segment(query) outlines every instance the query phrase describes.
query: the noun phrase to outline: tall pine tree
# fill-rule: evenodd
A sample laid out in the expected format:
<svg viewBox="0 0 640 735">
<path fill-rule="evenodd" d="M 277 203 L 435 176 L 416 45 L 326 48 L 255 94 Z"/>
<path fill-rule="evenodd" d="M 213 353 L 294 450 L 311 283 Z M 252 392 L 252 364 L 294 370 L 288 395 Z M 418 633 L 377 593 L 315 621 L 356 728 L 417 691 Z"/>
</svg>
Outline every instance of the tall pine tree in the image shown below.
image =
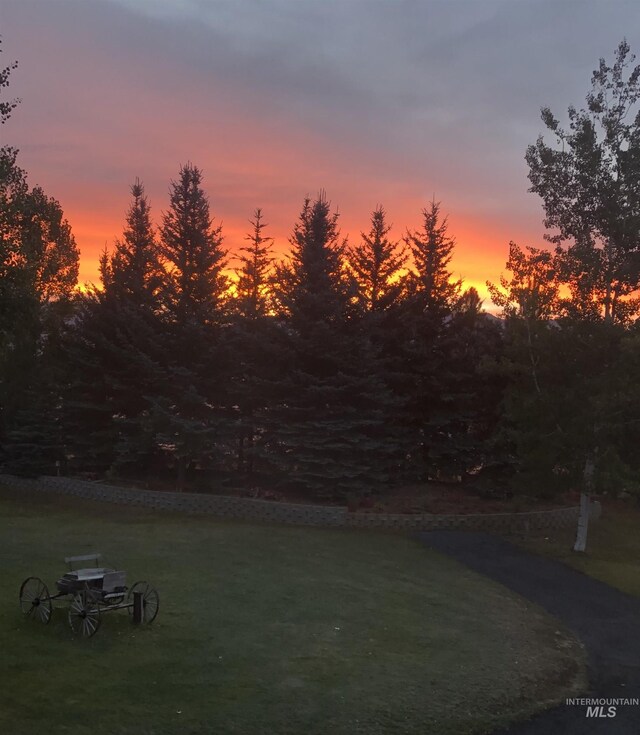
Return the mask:
<svg viewBox="0 0 640 735">
<path fill-rule="evenodd" d="M 180 169 L 178 180 L 171 183 L 170 206 L 164 214 L 161 229 L 161 252 L 168 266 L 169 276 L 167 283 L 167 314 L 177 324 L 207 325 L 218 322 L 223 312 L 223 303 L 227 293 L 228 283 L 223 271 L 226 264 L 226 252 L 223 247 L 222 228 L 214 225 L 210 212 L 209 201 L 202 187 L 202 171 L 197 167 L 189 163 Z"/>
<path fill-rule="evenodd" d="M 379 380 L 368 372 L 368 347 L 349 317 L 349 286 L 342 267 L 345 245 L 338 230 L 337 213 L 332 213 L 327 198 L 322 191 L 315 201 L 306 200 L 291 239 L 292 249 L 288 263 L 279 269 L 277 296 L 284 322 L 281 330 L 280 352 L 285 368 L 275 387 L 275 403 L 263 417 L 266 428 L 265 437 L 271 455 L 287 482 L 310 496 L 344 498 L 348 495 L 373 492 L 388 481 L 394 469 L 393 447 L 388 441 L 385 420 L 387 393 Z"/>
<path fill-rule="evenodd" d="M 236 458 L 235 466 L 242 482 L 251 485 L 256 484 L 256 473 L 260 473 L 260 464 L 257 460 L 255 448 L 261 429 L 256 423 L 256 411 L 265 409 L 269 401 L 268 378 L 278 366 L 276 322 L 271 312 L 273 304 L 272 290 L 275 258 L 272 254 L 273 239 L 265 234 L 266 225 L 263 219 L 262 209 L 257 208 L 251 221 L 251 231 L 244 237 L 247 244 L 240 249 L 240 267 L 236 271 L 234 306 L 229 345 L 234 367 L 231 378 L 229 402 L 232 408 L 231 412 L 235 417 L 235 438 L 234 447 Z"/>
<path fill-rule="evenodd" d="M 441 317 L 451 309 L 459 293 L 461 282 L 452 280 L 450 264 L 456 242 L 448 233 L 447 217 L 441 217 L 440 204 L 433 199 L 429 206 L 422 210 L 423 221 L 422 228 L 412 232 L 407 230 L 405 241 L 413 257 L 414 269 L 411 273 L 410 284 L 413 298 L 421 310 L 430 312 Z"/>
<path fill-rule="evenodd" d="M 109 261 L 108 279 L 103 276 L 103 285 L 106 290 L 141 307 L 156 312 L 159 306 L 158 302 L 165 277 L 165 273 L 161 263 L 159 249 L 151 219 L 150 206 L 142 184 L 137 178 L 131 189 L 132 201 L 126 216 L 126 223 L 122 238 L 116 241 L 115 250 Z"/>
<path fill-rule="evenodd" d="M 171 453 L 175 465 L 178 489 L 182 489 L 190 471 L 205 476 L 218 461 L 229 432 L 228 403 L 228 364 L 224 330 L 228 282 L 224 272 L 227 254 L 223 247 L 221 226 L 214 226 L 208 199 L 202 187 L 202 171 L 188 163 L 180 169 L 178 180 L 171 183 L 170 208 L 164 213 L 160 234 L 160 249 L 167 265 L 168 275 L 165 294 L 165 313 L 168 323 L 166 349 L 167 362 L 163 388 L 153 400 L 153 416 L 160 441 Z"/>
<path fill-rule="evenodd" d="M 447 350 L 449 343 L 447 332 L 451 325 L 451 317 L 459 296 L 461 282 L 453 279 L 450 267 L 455 241 L 449 234 L 447 219 L 441 215 L 439 202 L 433 201 L 422 212 L 423 223 L 421 229 L 406 233 L 405 241 L 412 255 L 413 267 L 408 278 L 409 292 L 403 306 L 401 326 L 402 343 L 398 350 L 400 368 L 395 389 L 400 396 L 402 407 L 397 420 L 412 434 L 412 448 L 409 454 L 411 467 L 416 479 L 427 480 L 450 475 L 455 464 L 450 449 L 454 444 L 451 431 L 457 422 L 453 384 L 454 380 L 449 371 Z"/>
</svg>

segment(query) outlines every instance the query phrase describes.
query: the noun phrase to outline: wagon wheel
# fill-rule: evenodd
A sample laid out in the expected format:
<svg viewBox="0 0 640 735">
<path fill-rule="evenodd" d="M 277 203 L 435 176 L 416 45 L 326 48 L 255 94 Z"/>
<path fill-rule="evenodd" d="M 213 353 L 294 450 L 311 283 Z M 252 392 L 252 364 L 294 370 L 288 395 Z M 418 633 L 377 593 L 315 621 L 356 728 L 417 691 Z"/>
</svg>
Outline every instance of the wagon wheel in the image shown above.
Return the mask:
<svg viewBox="0 0 640 735">
<path fill-rule="evenodd" d="M 128 611 L 133 616 L 133 592 L 142 592 L 143 611 L 142 622 L 149 624 L 156 618 L 159 607 L 159 596 L 157 590 L 151 586 L 147 581 L 137 581 L 129 590 L 127 595 Z"/>
<path fill-rule="evenodd" d="M 84 590 L 77 593 L 73 598 L 69 608 L 68 619 L 73 632 L 87 638 L 93 636 L 97 631 L 101 622 L 100 609 L 93 596 Z"/>
<path fill-rule="evenodd" d="M 29 577 L 23 583 L 20 589 L 19 597 L 21 610 L 28 617 L 33 618 L 45 624 L 50 622 L 52 610 L 52 605 L 48 589 L 44 582 L 39 578 L 35 577 Z"/>
</svg>

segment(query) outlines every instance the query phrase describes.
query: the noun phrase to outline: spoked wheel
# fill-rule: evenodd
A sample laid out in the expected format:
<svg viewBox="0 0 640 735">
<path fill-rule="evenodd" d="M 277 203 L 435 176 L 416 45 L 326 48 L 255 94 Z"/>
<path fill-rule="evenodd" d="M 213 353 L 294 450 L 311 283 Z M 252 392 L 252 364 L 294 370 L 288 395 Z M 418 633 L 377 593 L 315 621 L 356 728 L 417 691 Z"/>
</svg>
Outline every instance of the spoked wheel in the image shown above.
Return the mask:
<svg viewBox="0 0 640 735">
<path fill-rule="evenodd" d="M 128 611 L 133 616 L 133 610 L 134 592 L 139 592 L 143 595 L 142 599 L 143 607 L 142 622 L 148 624 L 152 622 L 156 617 L 159 609 L 159 596 L 157 590 L 151 586 L 147 581 L 137 581 L 129 590 L 127 596 L 127 601 L 129 604 Z"/>
<path fill-rule="evenodd" d="M 19 597 L 21 610 L 25 616 L 35 619 L 45 624 L 50 622 L 52 610 L 52 605 L 48 589 L 44 582 L 39 578 L 35 577 L 29 577 L 23 583 L 20 589 Z"/>
<path fill-rule="evenodd" d="M 93 636 L 97 631 L 101 623 L 100 608 L 92 596 L 85 591 L 81 591 L 74 596 L 70 605 L 68 616 L 69 623 L 72 629 L 76 634 L 87 638 Z"/>
</svg>

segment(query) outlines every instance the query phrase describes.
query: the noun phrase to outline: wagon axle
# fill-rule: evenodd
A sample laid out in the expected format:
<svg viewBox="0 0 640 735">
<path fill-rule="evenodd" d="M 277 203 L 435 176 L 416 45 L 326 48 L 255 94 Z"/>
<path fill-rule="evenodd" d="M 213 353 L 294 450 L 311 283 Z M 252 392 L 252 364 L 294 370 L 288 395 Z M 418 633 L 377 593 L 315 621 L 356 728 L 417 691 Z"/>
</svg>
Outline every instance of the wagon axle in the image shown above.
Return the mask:
<svg viewBox="0 0 640 735">
<path fill-rule="evenodd" d="M 52 602 L 58 600 L 69 600 L 68 620 L 73 632 L 83 637 L 92 637 L 100 626 L 102 613 L 127 608 L 135 623 L 151 623 L 157 615 L 159 608 L 159 596 L 156 589 L 145 581 L 138 581 L 128 588 L 126 584 L 126 572 L 97 566 L 99 554 L 64 558 L 70 570 L 56 581 L 57 594 L 51 596 L 45 583 L 39 577 L 29 577 L 22 584 L 19 595 L 21 609 L 24 615 L 46 624 L 50 623 L 53 607 Z M 96 567 L 73 569 L 74 563 L 93 561 Z"/>
</svg>

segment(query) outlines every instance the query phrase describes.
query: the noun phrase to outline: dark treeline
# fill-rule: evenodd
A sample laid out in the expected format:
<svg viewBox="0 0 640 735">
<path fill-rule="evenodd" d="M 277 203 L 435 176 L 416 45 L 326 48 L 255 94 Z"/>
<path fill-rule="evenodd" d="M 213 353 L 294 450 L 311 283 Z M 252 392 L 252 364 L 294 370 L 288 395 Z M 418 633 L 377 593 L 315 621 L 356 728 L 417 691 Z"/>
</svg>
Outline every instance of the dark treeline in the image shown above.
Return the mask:
<svg viewBox="0 0 640 735">
<path fill-rule="evenodd" d="M 311 498 L 344 498 L 377 493 L 387 487 L 433 479 L 470 481 L 485 493 L 519 489 L 547 496 L 575 487 L 584 491 L 636 491 L 640 468 L 640 341 L 637 292 L 640 281 L 640 116 L 628 116 L 640 98 L 639 67 L 626 74 L 633 58 L 623 41 L 610 68 L 602 61 L 583 111 L 570 108 L 568 131 L 545 109 L 542 120 L 558 142 L 553 148 L 542 137 L 526 152 L 532 191 L 541 196 L 554 249 L 510 247 L 506 276 L 488 288 L 502 318 L 485 313 L 477 291 L 455 280 L 449 266 L 455 245 L 438 201 L 424 206 L 419 227 L 393 242 L 386 211 L 378 205 L 359 237 L 348 243 L 340 234 L 338 217 L 324 193 L 303 201 L 284 259 L 276 258 L 264 213 L 257 209 L 233 258 L 210 207 L 198 166 L 186 164 L 171 183 L 168 207 L 155 222 L 142 183 L 134 183 L 121 237 L 100 259 L 100 287 L 77 292 L 78 250 L 58 203 L 27 183 L 12 148 L 0 150 L 0 461 L 6 472 L 127 478 L 137 482 L 169 481 L 180 489 L 285 487 Z M 4 122 L 15 104 L 5 101 L 0 109 Z M 0 85 L 5 88 L 11 67 L 3 70 Z"/>
</svg>

